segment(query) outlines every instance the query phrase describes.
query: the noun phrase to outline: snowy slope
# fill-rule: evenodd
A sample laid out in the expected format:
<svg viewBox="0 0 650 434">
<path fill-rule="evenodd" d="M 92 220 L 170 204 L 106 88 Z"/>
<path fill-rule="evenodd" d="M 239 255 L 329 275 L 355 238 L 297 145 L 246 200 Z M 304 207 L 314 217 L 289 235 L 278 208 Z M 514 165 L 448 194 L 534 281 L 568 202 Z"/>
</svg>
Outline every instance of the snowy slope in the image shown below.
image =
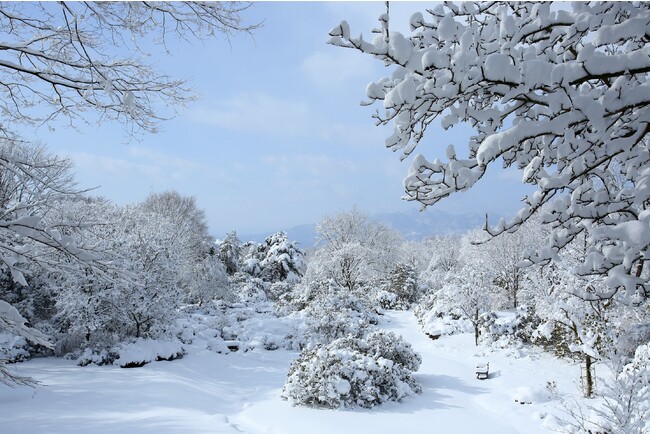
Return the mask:
<svg viewBox="0 0 650 434">
<path fill-rule="evenodd" d="M 442 338 L 438 341 L 432 341 L 419 331 L 414 316 L 409 312 L 391 312 L 383 327 L 401 334 L 422 355 L 423 363 L 416 377 L 424 387 L 422 395 L 396 403 L 385 404 L 376 408 L 338 411 L 294 408 L 283 405 L 273 396 L 253 403 L 232 419 L 246 432 L 287 434 L 312 433 L 428 433 L 433 431 L 460 434 L 548 433 L 543 416 L 554 411 L 552 402 L 535 402 L 531 404 L 518 404 L 514 399 L 521 395 L 544 395 L 546 381 L 556 381 L 561 389 L 576 390 L 572 379 L 578 379 L 579 367 L 569 365 L 546 355 L 534 361 L 529 358 L 514 359 L 506 353 L 481 355 L 482 351 L 475 351 L 472 336 L 468 334 Z M 489 380 L 477 380 L 474 375 L 476 362 L 489 360 L 492 374 Z"/>
<path fill-rule="evenodd" d="M 422 356 L 423 362 L 417 377 L 423 386 L 423 393 L 399 403 L 390 403 L 371 409 L 333 411 L 293 407 L 279 397 L 290 361 L 297 353 L 285 351 L 259 351 L 221 355 L 197 347 L 191 348 L 187 357 L 171 362 L 158 362 L 134 369 L 124 369 L 112 366 L 79 368 L 71 361 L 47 358 L 35 360 L 12 366 L 18 373 L 35 377 L 45 385 L 34 390 L 29 388 L 0 388 L 0 425 L 3 433 L 116 433 L 139 432 L 284 433 L 426 433 L 430 432 L 499 434 L 516 433 L 548 433 L 542 416 L 553 411 L 554 402 L 540 402 L 546 381 L 556 381 L 560 389 L 576 392 L 575 382 L 578 378 L 578 367 L 542 354 L 537 358 L 515 358 L 506 352 L 483 354 L 475 349 L 470 335 L 451 336 L 432 341 L 418 330 L 414 316 L 409 312 L 389 312 L 383 326 L 402 334 Z M 493 378 L 481 381 L 473 377 L 476 362 L 489 361 Z M 532 395 L 536 402 L 523 405 L 514 402 L 516 396 Z"/>
</svg>

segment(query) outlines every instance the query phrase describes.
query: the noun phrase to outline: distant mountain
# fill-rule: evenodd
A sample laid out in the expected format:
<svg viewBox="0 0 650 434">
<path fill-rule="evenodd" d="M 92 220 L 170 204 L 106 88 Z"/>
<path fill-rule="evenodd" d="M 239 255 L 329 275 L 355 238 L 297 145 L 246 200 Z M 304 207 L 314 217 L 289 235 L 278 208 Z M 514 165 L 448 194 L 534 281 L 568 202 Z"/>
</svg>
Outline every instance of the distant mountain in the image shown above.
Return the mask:
<svg viewBox="0 0 650 434">
<path fill-rule="evenodd" d="M 485 216 L 480 214 L 463 214 L 459 215 L 432 209 L 428 209 L 424 212 L 388 213 L 372 215 L 371 219 L 384 224 L 400 232 L 405 240 L 421 240 L 431 236 L 452 233 L 463 233 L 469 230 L 481 227 L 484 223 Z M 303 249 L 313 247 L 316 241 L 316 223 L 295 226 L 283 230 L 287 233 L 289 240 L 298 241 Z M 273 232 L 243 235 L 239 237 L 242 241 L 250 241 L 261 242 Z M 490 215 L 491 222 L 496 217 Z"/>
<path fill-rule="evenodd" d="M 453 233 L 455 234 L 467 232 L 469 230 L 481 227 L 484 223 L 486 217 L 482 214 L 454 214 L 439 210 L 433 209 L 428 209 L 424 212 L 396 213 L 379 214 L 371 217 L 377 221 L 383 223 L 401 233 L 405 240 L 421 240 L 430 236 Z"/>
</svg>

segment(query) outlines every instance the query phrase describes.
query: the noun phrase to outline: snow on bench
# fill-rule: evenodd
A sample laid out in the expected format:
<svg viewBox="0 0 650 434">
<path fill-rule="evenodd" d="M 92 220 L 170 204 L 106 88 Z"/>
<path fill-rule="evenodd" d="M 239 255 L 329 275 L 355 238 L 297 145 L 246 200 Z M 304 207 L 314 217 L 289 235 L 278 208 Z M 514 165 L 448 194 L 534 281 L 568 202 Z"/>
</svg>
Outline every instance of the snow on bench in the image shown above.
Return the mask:
<svg viewBox="0 0 650 434">
<path fill-rule="evenodd" d="M 429 338 L 433 340 L 437 340 L 441 335 L 441 332 L 437 331 L 433 331 L 431 332 L 425 332 L 425 333 Z"/>
<path fill-rule="evenodd" d="M 477 364 L 476 369 L 476 375 L 477 379 L 487 379 L 489 375 L 489 362 L 487 363 L 481 363 Z"/>
</svg>

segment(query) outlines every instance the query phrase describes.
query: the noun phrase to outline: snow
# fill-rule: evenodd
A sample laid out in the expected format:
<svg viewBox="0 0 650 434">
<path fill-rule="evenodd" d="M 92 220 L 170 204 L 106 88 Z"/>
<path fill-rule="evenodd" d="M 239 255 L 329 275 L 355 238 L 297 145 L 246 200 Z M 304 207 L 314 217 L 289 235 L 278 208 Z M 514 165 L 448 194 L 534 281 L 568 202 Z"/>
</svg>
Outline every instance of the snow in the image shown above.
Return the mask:
<svg viewBox="0 0 650 434">
<path fill-rule="evenodd" d="M 490 80 L 511 82 L 516 83 L 521 79 L 519 69 L 512 64 L 508 56 L 498 53 L 487 56 L 485 63 L 485 77 Z"/>
<path fill-rule="evenodd" d="M 118 350 L 119 356 L 114 363 L 123 367 L 131 365 L 145 364 L 158 360 L 170 360 L 182 356 L 183 352 L 183 348 L 180 342 L 176 341 L 158 341 L 150 339 L 144 339 L 140 338 L 132 342 L 123 344 Z"/>
<path fill-rule="evenodd" d="M 433 342 L 420 331 L 412 312 L 390 311 L 383 317 L 381 327 L 402 335 L 422 357 L 423 362 L 415 377 L 424 390 L 421 394 L 371 409 L 323 410 L 292 406 L 280 396 L 290 362 L 298 353 L 281 349 L 274 351 L 256 350 L 226 354 L 217 354 L 206 349 L 204 343 L 185 346 L 188 354 L 180 360 L 149 363 L 142 368 L 124 369 L 114 365 L 78 367 L 74 361 L 50 358 L 37 359 L 9 366 L 16 373 L 34 377 L 43 384 L 35 389 L 25 387 L 0 389 L 0 424 L 4 432 L 21 433 L 151 432 L 272 433 L 292 434 L 345 432 L 366 433 L 410 433 L 429 432 L 433 423 L 440 432 L 469 433 L 546 433 L 557 424 L 552 415 L 558 413 L 557 402 L 551 399 L 546 387 L 547 382 L 555 382 L 558 390 L 566 394 L 578 394 L 579 367 L 544 354 L 532 352 L 521 358 L 513 359 L 506 352 L 474 346 L 471 334 L 446 335 Z M 485 360 L 490 362 L 490 379 L 480 381 L 475 378 L 475 366 Z M 336 387 L 343 389 L 347 386 L 341 382 Z M 528 403 L 521 406 L 515 399 Z"/>
</svg>

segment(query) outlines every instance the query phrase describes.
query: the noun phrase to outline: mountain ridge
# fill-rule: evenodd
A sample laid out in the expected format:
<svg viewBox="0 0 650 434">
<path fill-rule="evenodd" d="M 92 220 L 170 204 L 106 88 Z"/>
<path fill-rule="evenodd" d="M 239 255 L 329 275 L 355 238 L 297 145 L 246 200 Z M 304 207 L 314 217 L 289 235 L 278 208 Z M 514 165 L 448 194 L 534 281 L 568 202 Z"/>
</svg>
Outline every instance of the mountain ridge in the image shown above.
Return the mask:
<svg viewBox="0 0 650 434">
<path fill-rule="evenodd" d="M 405 240 L 419 241 L 432 236 L 447 234 L 456 234 L 463 233 L 469 230 L 482 227 L 485 221 L 485 215 L 474 213 L 456 214 L 440 210 L 429 209 L 423 212 L 416 211 L 408 212 L 381 213 L 370 215 L 370 219 L 376 222 L 384 224 L 399 232 Z M 303 249 L 312 248 L 316 243 L 316 223 L 308 223 L 287 228 L 279 229 L 287 233 L 289 240 L 297 241 Z M 259 243 L 263 241 L 270 235 L 278 231 L 269 231 L 252 234 L 243 234 L 238 237 L 243 241 L 254 241 Z M 491 220 L 496 218 L 501 216 L 491 216 Z"/>
</svg>

